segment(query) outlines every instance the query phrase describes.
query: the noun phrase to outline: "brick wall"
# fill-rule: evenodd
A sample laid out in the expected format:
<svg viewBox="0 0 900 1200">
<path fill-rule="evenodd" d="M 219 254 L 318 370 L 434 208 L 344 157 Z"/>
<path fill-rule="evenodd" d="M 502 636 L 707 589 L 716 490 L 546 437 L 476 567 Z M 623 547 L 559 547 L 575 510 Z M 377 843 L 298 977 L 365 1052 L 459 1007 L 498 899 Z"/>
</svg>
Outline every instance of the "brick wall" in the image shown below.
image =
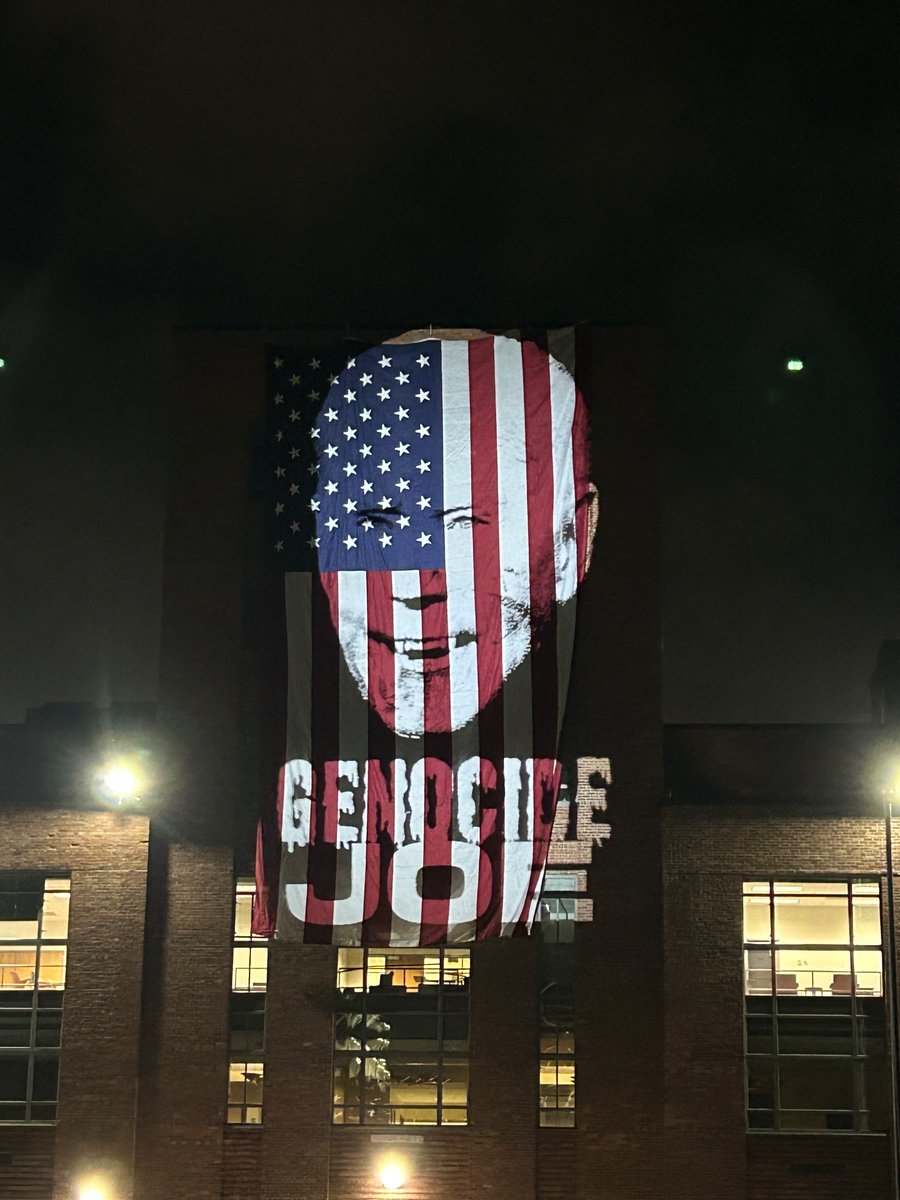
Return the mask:
<svg viewBox="0 0 900 1200">
<path fill-rule="evenodd" d="M 333 1019 L 337 972 L 337 950 L 331 947 L 300 946 L 276 942 L 270 953 L 269 982 L 266 1018 L 266 1055 L 262 1200 L 295 1200 L 301 1180 L 304 1200 L 325 1200 L 328 1196 L 329 1146 L 333 1092 L 332 1073 Z"/>
<path fill-rule="evenodd" d="M 5 1200 L 50 1200 L 53 1193 L 55 1127 L 0 1127 L 0 1195 Z"/>
<path fill-rule="evenodd" d="M 222 1181 L 221 1200 L 261 1200 L 262 1168 L 262 1146 L 263 1130 L 226 1127 L 223 1140 Z"/>
<path fill-rule="evenodd" d="M 127 1200 L 133 1195 L 135 1116 L 139 1059 L 144 916 L 147 890 L 148 821 L 144 818 L 110 813 L 18 810 L 5 812 L 0 845 L 0 869 L 56 871 L 72 875 L 68 962 L 60 1067 L 58 1126 L 56 1130 L 52 1195 L 59 1200 L 69 1200 L 76 1180 L 97 1172 L 108 1180 L 117 1197 Z M 12 1157 L 6 1166 L 0 1157 L 0 1196 L 49 1197 L 47 1184 L 53 1131 L 24 1128 L 3 1130 L 3 1147 Z M 33 1168 L 33 1181 L 25 1181 L 25 1162 Z"/>
<path fill-rule="evenodd" d="M 157 849 L 153 878 L 156 905 L 163 908 L 148 931 L 148 955 L 138 1149 L 138 1200 L 218 1200 L 221 1189 L 222 1138 L 225 1121 L 232 928 L 233 866 L 231 848 L 174 843 Z"/>
<path fill-rule="evenodd" d="M 864 1195 L 877 1200 L 891 1196 L 889 1138 L 874 1136 L 815 1136 L 745 1132 L 743 1048 L 742 881 L 755 875 L 883 874 L 884 870 L 884 827 L 880 821 L 759 806 L 709 807 L 672 807 L 665 812 L 666 1030 L 666 1119 L 669 1195 L 675 1200 L 719 1200 L 723 1195 L 746 1196 L 748 1200 L 820 1200 Z"/>
<path fill-rule="evenodd" d="M 639 1200 L 660 1195 L 662 1100 L 657 1083 L 662 1073 L 662 985 L 660 804 L 662 793 L 662 745 L 659 644 L 659 557 L 656 404 L 661 384 L 662 345 L 652 331 L 602 330 L 591 340 L 586 393 L 591 396 L 594 458 L 602 511 L 592 567 L 579 602 L 585 609 L 576 637 L 573 685 L 564 739 L 564 761 L 589 755 L 609 757 L 613 780 L 606 801 L 612 836 L 595 854 L 588 878 L 595 921 L 580 929 L 580 963 L 575 985 L 577 1054 L 577 1148 L 570 1187 L 579 1198 L 596 1197 L 601 1186 L 604 1200 Z"/>
<path fill-rule="evenodd" d="M 755 1134 L 747 1138 L 748 1181 L 747 1200 L 848 1200 L 852 1197 L 864 1197 L 868 1200 L 893 1197 L 889 1156 L 886 1152 L 886 1138 L 873 1136 L 818 1136 Z"/>
<path fill-rule="evenodd" d="M 537 948 L 535 940 L 504 942 L 497 940 L 473 947 L 470 1012 L 471 1066 L 469 1106 L 470 1153 L 473 1157 L 473 1191 L 487 1198 L 505 1200 L 514 1192 L 521 1197 L 535 1195 L 536 1141 L 538 1110 L 538 1061 Z"/>
</svg>

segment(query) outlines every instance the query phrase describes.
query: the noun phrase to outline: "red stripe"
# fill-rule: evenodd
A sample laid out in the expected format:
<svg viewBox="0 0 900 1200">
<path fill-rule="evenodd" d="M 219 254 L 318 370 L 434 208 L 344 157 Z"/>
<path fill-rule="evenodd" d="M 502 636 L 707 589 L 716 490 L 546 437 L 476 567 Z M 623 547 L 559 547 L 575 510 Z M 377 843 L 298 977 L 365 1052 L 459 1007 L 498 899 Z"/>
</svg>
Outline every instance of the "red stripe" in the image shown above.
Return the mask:
<svg viewBox="0 0 900 1200">
<path fill-rule="evenodd" d="M 573 466 L 575 485 L 576 513 L 576 534 L 578 581 L 579 586 L 584 578 L 588 544 L 589 493 L 591 449 L 589 417 L 584 399 L 578 386 L 576 386 L 575 408 L 572 437 Z M 587 326 L 580 325 L 576 327 L 576 381 L 578 385 L 590 376 L 590 339 Z"/>
<path fill-rule="evenodd" d="M 480 714 L 478 719 L 481 760 L 481 791 L 482 803 L 480 844 L 493 869 L 479 873 L 476 938 L 491 936 L 499 929 L 502 913 L 500 898 L 502 883 L 502 768 L 504 751 L 503 698 L 499 693 L 503 679 L 501 638 L 500 567 L 499 555 L 496 397 L 494 367 L 494 338 L 469 341 L 470 413 L 473 502 L 477 518 L 480 509 L 494 516 L 488 521 L 472 525 Z"/>
<path fill-rule="evenodd" d="M 534 757 L 556 757 L 558 676 L 557 663 L 556 593 L 553 527 L 554 482 L 552 466 L 548 470 L 548 454 L 553 437 L 549 358 L 530 343 L 522 346 L 524 381 L 530 596 L 531 604 L 531 658 L 533 730 L 532 743 Z"/>
<path fill-rule="evenodd" d="M 387 721 L 383 720 L 370 704 L 368 718 L 368 792 L 365 913 L 370 914 L 363 922 L 362 940 L 364 945 L 387 945 L 390 939 L 394 808 L 394 793 L 392 785 L 392 764 L 395 754 L 392 714 L 395 706 L 394 655 L 390 645 L 393 634 L 393 608 L 390 572 L 368 572 L 367 577 L 367 603 L 369 628 L 384 636 L 384 640 L 370 637 L 368 641 L 368 683 L 370 696 L 380 692 L 379 703 Z"/>
<path fill-rule="evenodd" d="M 449 891 L 451 859 L 453 770 L 451 765 L 452 743 L 449 731 L 451 715 L 448 645 L 447 581 L 445 570 L 420 571 L 422 634 L 426 650 L 444 648 L 444 656 L 423 659 L 425 735 L 425 817 L 424 821 L 422 930 L 419 944 L 430 945 L 446 942 L 449 913 Z"/>
</svg>

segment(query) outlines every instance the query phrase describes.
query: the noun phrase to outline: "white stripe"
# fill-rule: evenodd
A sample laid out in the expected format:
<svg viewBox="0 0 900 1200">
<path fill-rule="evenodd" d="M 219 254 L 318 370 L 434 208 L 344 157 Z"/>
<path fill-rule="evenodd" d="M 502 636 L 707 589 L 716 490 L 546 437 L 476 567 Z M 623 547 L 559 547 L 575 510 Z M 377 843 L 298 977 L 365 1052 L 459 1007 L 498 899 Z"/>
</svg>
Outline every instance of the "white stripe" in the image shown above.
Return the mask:
<svg viewBox="0 0 900 1200">
<path fill-rule="evenodd" d="M 448 909 L 448 941 L 453 942 L 474 940 L 476 922 L 478 890 L 478 880 L 481 851 L 478 845 L 454 841 L 451 844 L 451 864 L 462 872 L 465 881 L 462 893 L 456 897 L 451 897 Z"/>
<path fill-rule="evenodd" d="M 498 501 L 498 530 L 501 598 L 503 623 L 502 654 L 504 680 L 525 659 L 530 648 L 530 600 L 525 403 L 521 344 L 505 338 L 494 338 L 496 409 Z"/>
<path fill-rule="evenodd" d="M 424 747 L 420 744 L 411 748 L 409 762 L 397 759 L 394 786 L 394 841 L 398 848 L 392 861 L 392 891 L 391 898 L 392 916 L 390 944 L 394 946 L 414 946 L 420 943 L 421 934 L 422 902 L 417 886 L 419 874 L 424 864 L 424 825 L 425 779 Z"/>
<path fill-rule="evenodd" d="M 362 571 L 340 571 L 336 573 L 337 582 L 338 634 L 346 664 L 363 697 L 368 698 L 368 635 L 366 573 Z M 344 757 L 349 757 L 348 729 L 345 722 L 352 700 L 359 698 L 355 694 L 351 697 L 340 695 L 340 727 L 339 746 Z M 362 723 L 363 739 L 360 749 L 365 746 L 366 726 Z"/>
<path fill-rule="evenodd" d="M 578 564 L 572 431 L 575 406 L 575 383 L 573 377 L 551 358 L 550 369 L 550 390 L 552 417 L 552 450 L 554 479 L 553 512 L 555 578 L 557 603 L 557 627 L 558 733 L 563 721 L 570 677 L 575 622 L 574 613 L 561 612 L 563 604 L 575 604 Z"/>
<path fill-rule="evenodd" d="M 534 762 L 531 756 L 525 758 L 505 757 L 504 762 L 504 792 L 505 796 L 502 913 L 502 935 L 510 934 L 521 916 L 525 905 L 533 855 L 534 811 Z M 525 840 L 519 840 L 521 833 L 525 833 Z M 525 829 L 520 829 L 520 823 L 524 823 Z"/>
<path fill-rule="evenodd" d="M 533 754 L 531 651 L 531 614 L 526 423 L 522 347 L 520 342 L 497 338 L 495 342 L 498 502 L 498 533 L 503 634 L 502 643 L 504 686 L 504 750 L 527 759 Z M 494 862 L 495 871 L 502 870 L 501 932 L 517 919 L 524 903 L 531 853 L 531 842 L 519 842 L 519 795 L 518 758 L 504 760 L 504 839 L 501 861 Z"/>
<path fill-rule="evenodd" d="M 444 485 L 443 510 L 462 509 L 463 513 L 455 519 L 451 516 L 444 521 L 448 630 L 452 647 L 454 637 L 464 633 L 466 644 L 452 650 L 450 682 L 451 728 L 457 730 L 478 712 L 477 643 L 467 639 L 476 632 L 474 568 L 472 526 L 466 516 L 472 504 L 471 485 L 470 402 L 467 341 L 442 342 L 443 471 Z"/>
<path fill-rule="evenodd" d="M 291 853 L 298 847 L 307 847 L 310 841 L 312 807 L 314 802 L 312 779 L 312 765 L 307 759 L 292 759 L 284 764 L 282 807 L 281 838 L 286 850 Z"/>
<path fill-rule="evenodd" d="M 337 890 L 348 894 L 334 901 L 332 919 L 332 942 L 339 944 L 358 944 L 361 939 L 361 925 L 364 908 L 365 845 L 367 814 L 368 711 L 359 694 L 367 695 L 368 669 L 367 596 L 366 573 L 362 571 L 340 571 L 338 575 L 338 615 L 339 637 L 352 675 L 359 671 L 362 683 L 341 677 L 339 691 L 338 774 L 363 784 L 360 840 L 362 845 L 346 846 L 347 833 L 341 827 L 353 823 L 340 820 L 352 810 L 352 797 L 338 794 L 338 847 L 338 867 Z M 362 886 L 349 890 L 351 876 Z M 352 874 L 351 861 L 354 857 L 355 874 Z"/>
</svg>

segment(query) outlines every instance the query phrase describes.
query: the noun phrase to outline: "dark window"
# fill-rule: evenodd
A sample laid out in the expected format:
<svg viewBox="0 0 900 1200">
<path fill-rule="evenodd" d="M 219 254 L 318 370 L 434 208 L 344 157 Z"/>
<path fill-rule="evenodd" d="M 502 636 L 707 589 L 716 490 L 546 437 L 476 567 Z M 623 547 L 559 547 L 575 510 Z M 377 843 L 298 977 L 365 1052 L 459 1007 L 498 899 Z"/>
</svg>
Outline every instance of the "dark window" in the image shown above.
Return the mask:
<svg viewBox="0 0 900 1200">
<path fill-rule="evenodd" d="M 70 880 L 31 872 L 0 872 L 0 1122 L 39 1122 L 56 1120 L 59 1058 L 65 982 Z"/>
<path fill-rule="evenodd" d="M 469 950 L 438 949 L 384 950 L 342 949 L 339 953 L 335 1023 L 334 1092 L 333 1121 L 338 1124 L 425 1125 L 466 1124 L 467 1116 L 469 1049 Z"/>
<path fill-rule="evenodd" d="M 886 1131 L 889 1117 L 879 882 L 871 880 L 822 880 L 784 881 L 761 880 L 744 883 L 744 975 L 748 1124 L 751 1129 L 857 1132 Z"/>
<path fill-rule="evenodd" d="M 579 917 L 578 907 L 580 895 L 584 890 L 586 877 L 584 871 L 572 870 L 561 870 L 548 868 L 545 874 L 538 914 L 540 935 L 544 943 L 575 942 L 575 925 Z"/>
<path fill-rule="evenodd" d="M 263 1117 L 264 1043 L 268 948 L 268 941 L 251 933 L 252 908 L 255 896 L 255 883 L 248 879 L 239 879 L 236 888 L 231 1000 L 230 1005 L 230 1051 L 227 1118 L 229 1124 L 260 1125 Z"/>
</svg>

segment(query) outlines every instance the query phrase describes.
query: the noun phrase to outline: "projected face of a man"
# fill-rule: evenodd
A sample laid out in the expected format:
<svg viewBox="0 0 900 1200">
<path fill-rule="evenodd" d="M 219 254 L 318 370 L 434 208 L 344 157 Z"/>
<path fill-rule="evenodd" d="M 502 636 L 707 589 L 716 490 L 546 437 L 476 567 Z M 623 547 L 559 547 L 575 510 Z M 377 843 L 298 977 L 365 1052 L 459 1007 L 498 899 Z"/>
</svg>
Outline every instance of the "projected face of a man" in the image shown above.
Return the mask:
<svg viewBox="0 0 900 1200">
<path fill-rule="evenodd" d="M 380 508 L 375 497 L 359 509 L 359 525 L 370 537 L 394 539 L 415 518 L 423 528 L 420 538 L 443 538 L 444 558 L 441 566 L 321 574 L 346 664 L 361 691 L 388 726 L 404 737 L 463 728 L 493 699 L 503 684 L 541 644 L 552 612 L 572 599 L 588 566 L 596 512 L 596 491 L 587 478 L 587 432 L 583 403 L 565 369 L 550 359 L 549 371 L 555 385 L 552 423 L 547 410 L 539 423 L 546 438 L 535 453 L 535 428 L 527 432 L 522 398 L 504 395 L 502 370 L 497 369 L 497 387 L 478 394 L 468 377 L 447 370 L 448 357 L 466 355 L 466 343 L 445 343 L 445 367 L 442 393 L 444 440 L 443 495 L 432 497 L 427 476 Z M 496 359 L 522 357 L 520 343 L 497 337 Z M 421 342 L 426 353 L 436 342 Z M 535 346 L 526 351 L 544 357 Z"/>
</svg>

